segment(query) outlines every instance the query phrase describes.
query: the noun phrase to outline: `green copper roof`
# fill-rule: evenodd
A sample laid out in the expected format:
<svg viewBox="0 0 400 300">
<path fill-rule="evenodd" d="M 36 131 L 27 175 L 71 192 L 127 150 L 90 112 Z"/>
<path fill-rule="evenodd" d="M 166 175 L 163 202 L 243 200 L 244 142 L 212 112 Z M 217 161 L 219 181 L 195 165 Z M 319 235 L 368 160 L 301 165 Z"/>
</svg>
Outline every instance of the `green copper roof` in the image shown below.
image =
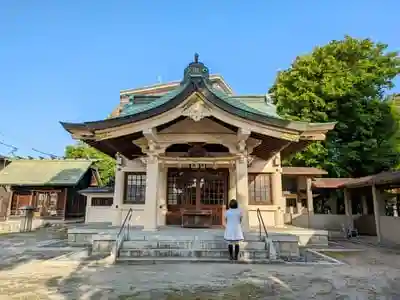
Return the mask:
<svg viewBox="0 0 400 300">
<path fill-rule="evenodd" d="M 225 101 L 231 105 L 243 111 L 244 115 L 247 112 L 262 115 L 268 117 L 282 119 L 277 113 L 276 108 L 273 104 L 267 102 L 267 97 L 263 96 L 230 96 L 219 90 L 215 89 L 211 87 L 208 87 L 212 93 L 221 99 Z"/>
<path fill-rule="evenodd" d="M 186 85 L 182 85 L 172 91 L 167 93 L 162 96 L 158 97 L 145 97 L 139 96 L 140 101 L 135 102 L 135 96 L 131 96 L 128 104 L 123 107 L 118 117 L 133 115 L 149 110 L 153 109 L 168 102 L 170 100 L 181 93 L 186 87 Z M 144 100 L 147 98 L 147 101 Z"/>
<path fill-rule="evenodd" d="M 273 118 L 282 119 L 276 112 L 276 108 L 273 104 L 269 103 L 266 96 L 231 96 L 221 91 L 208 86 L 209 90 L 219 98 L 231 105 L 243 111 L 244 117 L 246 117 L 246 112 L 253 113 L 267 117 Z M 153 96 L 149 97 L 139 95 L 130 97 L 130 102 L 123 107 L 119 117 L 137 114 L 154 108 L 163 104 L 164 104 L 176 96 L 185 89 L 186 85 L 182 85 L 172 91 L 158 97 Z"/>
<path fill-rule="evenodd" d="M 17 185 L 40 186 L 72 186 L 78 183 L 91 166 L 93 161 L 85 160 L 14 160 L 5 168 L 0 173 L 0 185 Z"/>
</svg>

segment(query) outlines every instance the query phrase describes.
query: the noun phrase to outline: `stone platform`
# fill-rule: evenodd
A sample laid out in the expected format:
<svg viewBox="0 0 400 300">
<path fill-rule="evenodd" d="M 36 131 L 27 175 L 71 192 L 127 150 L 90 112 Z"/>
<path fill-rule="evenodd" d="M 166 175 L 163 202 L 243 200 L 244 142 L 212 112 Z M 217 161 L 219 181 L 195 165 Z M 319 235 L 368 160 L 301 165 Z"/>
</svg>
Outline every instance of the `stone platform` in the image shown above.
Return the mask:
<svg viewBox="0 0 400 300">
<path fill-rule="evenodd" d="M 97 240 L 103 239 L 108 240 L 114 240 L 120 228 L 116 226 L 112 226 L 111 223 L 93 223 L 91 224 L 80 224 L 68 229 L 68 236 L 69 244 L 77 246 L 91 245 L 94 236 Z M 267 229 L 269 237 L 279 240 L 285 236 L 287 237 L 292 236 L 297 237 L 299 245 L 303 247 L 320 246 L 328 246 L 328 231 L 308 229 L 291 226 L 287 226 L 283 228 L 269 228 Z M 223 238 L 223 229 L 191 229 L 168 226 L 161 228 L 157 231 L 151 232 L 143 231 L 138 227 L 131 227 L 131 232 L 130 239 L 135 239 L 156 238 L 157 236 L 164 237 L 168 236 L 173 239 L 179 239 L 186 236 L 190 238 L 194 236 L 202 237 L 211 234 L 218 238 Z M 258 236 L 259 234 L 258 229 L 254 228 L 247 234 L 246 238 L 259 240 Z"/>
<path fill-rule="evenodd" d="M 208 260 L 215 261 L 227 259 L 227 246 L 223 238 L 224 229 L 191 229 L 176 227 L 164 227 L 156 231 L 149 232 L 136 228 L 131 228 L 128 236 L 118 253 L 117 262 L 130 262 L 147 261 L 155 259 L 162 260 L 182 260 L 199 261 Z M 245 233 L 245 240 L 241 244 L 241 253 L 240 260 L 251 263 L 261 263 L 272 259 L 270 251 L 274 252 L 273 259 L 299 257 L 299 247 L 320 245 L 318 246 L 328 246 L 328 232 L 319 230 L 318 231 L 292 227 L 288 228 L 269 228 L 267 240 L 264 234 L 260 237 L 259 232 L 255 229 Z M 68 243 L 72 246 L 90 246 L 93 255 L 111 253 L 114 246 L 120 227 L 114 227 L 109 224 L 86 224 L 68 230 Z"/>
</svg>

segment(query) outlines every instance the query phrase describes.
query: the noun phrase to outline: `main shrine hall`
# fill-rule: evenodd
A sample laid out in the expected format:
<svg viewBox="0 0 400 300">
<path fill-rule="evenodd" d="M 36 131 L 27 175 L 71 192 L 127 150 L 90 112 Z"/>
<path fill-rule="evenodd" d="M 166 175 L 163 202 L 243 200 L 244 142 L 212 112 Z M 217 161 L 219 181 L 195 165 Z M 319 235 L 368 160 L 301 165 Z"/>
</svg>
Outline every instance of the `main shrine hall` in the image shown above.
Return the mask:
<svg viewBox="0 0 400 300">
<path fill-rule="evenodd" d="M 87 197 L 86 222 L 110 222 L 114 225 L 120 226 L 128 212 L 132 211 L 131 223 L 147 230 L 157 230 L 160 226 L 172 225 L 188 227 L 220 226 L 224 224 L 223 214 L 230 199 L 236 199 L 243 212 L 243 228 L 248 229 L 258 225 L 258 211 L 269 226 L 283 226 L 287 203 L 282 186 L 282 160 L 302 149 L 311 142 L 324 140 L 327 132 L 334 128 L 335 123 L 311 123 L 287 120 L 278 115 L 269 95 L 236 95 L 220 75 L 211 75 L 208 67 L 201 62 L 196 53 L 194 61 L 185 67 L 182 81 L 129 90 L 120 91 L 120 104 L 108 119 L 78 123 L 60 123 L 75 139 L 80 140 L 106 154 L 116 158 L 115 188 L 84 192 Z M 305 188 L 307 194 L 305 206 L 312 210 L 311 181 L 306 181 Z"/>
</svg>

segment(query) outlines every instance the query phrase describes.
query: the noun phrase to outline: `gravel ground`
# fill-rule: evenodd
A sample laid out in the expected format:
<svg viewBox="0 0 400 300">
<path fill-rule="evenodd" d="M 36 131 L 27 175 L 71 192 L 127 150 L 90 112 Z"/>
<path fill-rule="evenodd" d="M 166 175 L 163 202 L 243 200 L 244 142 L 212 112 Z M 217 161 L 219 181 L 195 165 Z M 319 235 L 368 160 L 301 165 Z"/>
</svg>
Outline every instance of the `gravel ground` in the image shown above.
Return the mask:
<svg viewBox="0 0 400 300">
<path fill-rule="evenodd" d="M 0 237 L 1 257 L 3 267 L 0 271 L 0 299 L 128 299 L 154 299 L 158 300 L 169 299 L 193 300 L 222 299 L 400 299 L 400 258 L 399 251 L 363 245 L 364 251 L 345 255 L 341 259 L 348 264 L 337 266 L 244 265 L 228 264 L 182 264 L 160 265 L 110 265 L 107 259 L 95 262 L 53 261 L 34 255 L 30 256 L 29 247 L 35 247 L 50 237 L 43 233 L 38 235 L 30 234 L 30 238 L 24 238 L 25 244 L 17 246 L 22 241 L 14 236 L 13 242 L 3 236 Z M 17 260 L 21 255 L 26 257 L 22 262 Z M 344 247 L 351 246 L 347 242 L 343 242 Z"/>
</svg>

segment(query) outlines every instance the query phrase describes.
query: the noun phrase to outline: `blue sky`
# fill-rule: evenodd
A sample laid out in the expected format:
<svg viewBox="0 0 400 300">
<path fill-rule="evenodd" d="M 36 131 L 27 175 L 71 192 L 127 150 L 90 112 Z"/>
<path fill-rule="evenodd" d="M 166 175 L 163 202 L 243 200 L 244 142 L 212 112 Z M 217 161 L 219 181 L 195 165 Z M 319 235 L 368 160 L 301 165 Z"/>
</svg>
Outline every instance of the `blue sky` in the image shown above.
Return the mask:
<svg viewBox="0 0 400 300">
<path fill-rule="evenodd" d="M 283 1 L 265 0 L 240 1 L 216 0 L 189 1 L 137 0 L 124 1 L 85 0 L 20 0 L 0 2 L 0 141 L 19 147 L 18 155 L 37 155 L 32 148 L 62 156 L 65 146 L 74 142 L 60 125 L 59 121 L 77 122 L 104 119 L 119 103 L 119 90 L 157 83 L 158 76 L 164 82 L 181 79 L 184 67 L 192 60 L 194 52 L 198 52 L 201 60 L 210 68 L 211 72 L 221 74 L 237 93 L 256 94 L 265 93 L 273 82 L 277 71 L 288 67 L 295 57 L 311 51 L 314 46 L 326 44 L 333 39 L 340 39 L 346 34 L 362 38 L 367 37 L 389 44 L 391 50 L 400 50 L 398 13 L 400 9 L 400 0 L 377 1 L 373 0 L 324 0 L 287 0 Z M 10 150 L 0 144 L 0 154 L 7 154 Z M 400 92 L 400 83 L 398 79 L 395 91 Z"/>
</svg>

